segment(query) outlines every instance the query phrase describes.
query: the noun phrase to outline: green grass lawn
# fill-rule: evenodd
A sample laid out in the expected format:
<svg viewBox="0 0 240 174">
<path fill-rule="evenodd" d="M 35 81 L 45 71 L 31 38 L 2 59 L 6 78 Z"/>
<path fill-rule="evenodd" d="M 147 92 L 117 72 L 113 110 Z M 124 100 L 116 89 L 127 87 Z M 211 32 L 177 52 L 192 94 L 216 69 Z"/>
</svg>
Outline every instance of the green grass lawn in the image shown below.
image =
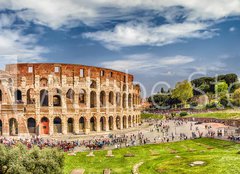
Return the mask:
<svg viewBox="0 0 240 174">
<path fill-rule="evenodd" d="M 187 117 L 192 117 L 211 118 L 226 119 L 240 119 L 240 113 L 228 112 L 221 111 L 221 112 L 205 113 L 200 113 L 188 115 Z"/>
<path fill-rule="evenodd" d="M 164 173 L 171 174 L 173 173 L 182 174 L 186 173 L 193 174 L 212 173 L 217 174 L 234 174 L 240 173 L 240 154 L 236 154 L 240 149 L 240 144 L 236 144 L 231 142 L 219 140 L 203 138 L 204 139 L 189 140 L 180 142 L 151 145 L 139 146 L 114 150 L 113 151 L 114 157 L 105 157 L 107 151 L 103 150 L 94 152 L 95 157 L 85 157 L 89 152 L 83 152 L 79 153 L 75 156 L 66 156 L 64 173 L 69 174 L 73 169 L 80 168 L 85 169 L 85 174 L 101 174 L 104 169 L 108 168 L 112 169 L 112 173 L 126 174 L 130 174 L 135 163 L 144 162 L 142 166 L 139 169 L 141 174 L 155 174 Z M 194 161 L 204 161 L 206 165 L 191 167 L 189 164 Z M 133 157 L 124 157 L 127 152 L 136 155 Z M 180 156 L 180 158 L 176 158 L 176 156 Z"/>
<path fill-rule="evenodd" d="M 153 119 L 162 119 L 163 117 L 163 115 L 150 113 L 142 113 L 141 116 L 142 119 L 152 118 Z"/>
</svg>

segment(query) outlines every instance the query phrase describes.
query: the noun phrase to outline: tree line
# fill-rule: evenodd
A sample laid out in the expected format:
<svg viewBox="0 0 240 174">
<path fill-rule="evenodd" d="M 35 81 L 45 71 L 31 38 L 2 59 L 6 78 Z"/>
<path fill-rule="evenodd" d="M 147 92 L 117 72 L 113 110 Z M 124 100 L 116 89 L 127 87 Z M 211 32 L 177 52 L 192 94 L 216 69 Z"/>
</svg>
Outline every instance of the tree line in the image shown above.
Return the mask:
<svg viewBox="0 0 240 174">
<path fill-rule="evenodd" d="M 201 96 L 206 96 L 209 102 L 204 106 L 209 108 L 218 107 L 223 107 L 240 106 L 240 85 L 238 80 L 238 76 L 235 74 L 227 74 L 225 75 L 221 75 L 214 77 L 203 77 L 195 79 L 191 81 L 184 80 L 184 81 L 176 83 L 175 88 L 173 89 L 168 89 L 166 92 L 163 87 L 157 94 L 153 95 L 148 98 L 148 102 L 152 103 L 152 108 L 157 108 L 166 109 L 180 107 L 197 107 L 199 103 L 198 103 L 197 99 Z"/>
</svg>

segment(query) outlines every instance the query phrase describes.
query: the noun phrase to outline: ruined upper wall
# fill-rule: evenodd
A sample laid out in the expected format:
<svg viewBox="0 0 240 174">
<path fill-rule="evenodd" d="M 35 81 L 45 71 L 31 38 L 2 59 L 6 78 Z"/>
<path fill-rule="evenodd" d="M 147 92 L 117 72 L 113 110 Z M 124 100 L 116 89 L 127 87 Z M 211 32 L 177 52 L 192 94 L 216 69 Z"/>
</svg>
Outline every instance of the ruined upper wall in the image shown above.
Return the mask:
<svg viewBox="0 0 240 174">
<path fill-rule="evenodd" d="M 47 77 L 52 74 L 52 75 L 61 77 L 62 76 L 71 77 L 75 77 L 77 76 L 81 78 L 80 76 L 80 69 L 83 69 L 84 75 L 82 78 L 88 77 L 95 78 L 99 78 L 102 80 L 108 79 L 113 80 L 129 82 L 133 82 L 133 75 L 114 70 L 98 67 L 81 65 L 73 64 L 50 63 L 19 63 L 17 64 L 10 64 L 6 65 L 5 71 L 11 74 L 12 75 L 19 77 L 17 78 L 26 77 L 27 79 L 31 79 L 35 77 L 35 75 L 39 75 L 41 77 Z M 59 67 L 59 72 L 56 72 L 54 68 Z M 32 67 L 32 72 L 29 72 L 29 67 Z M 102 77 L 101 75 L 101 71 L 105 73 Z"/>
</svg>

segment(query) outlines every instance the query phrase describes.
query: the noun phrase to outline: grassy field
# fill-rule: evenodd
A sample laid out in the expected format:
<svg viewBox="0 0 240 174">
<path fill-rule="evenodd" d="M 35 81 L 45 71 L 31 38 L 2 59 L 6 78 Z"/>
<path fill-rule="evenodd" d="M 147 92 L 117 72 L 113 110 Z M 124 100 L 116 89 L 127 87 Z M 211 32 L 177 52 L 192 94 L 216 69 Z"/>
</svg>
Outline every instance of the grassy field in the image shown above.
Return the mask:
<svg viewBox="0 0 240 174">
<path fill-rule="evenodd" d="M 232 112 L 228 112 L 222 111 L 221 112 L 205 113 L 200 113 L 188 115 L 187 117 L 192 117 L 211 118 L 226 119 L 240 119 L 240 112 L 236 113 Z"/>
<path fill-rule="evenodd" d="M 104 169 L 108 168 L 112 169 L 112 173 L 125 174 L 130 174 L 134 165 L 140 162 L 143 162 L 139 169 L 141 174 L 171 174 L 175 173 L 182 174 L 186 173 L 193 174 L 211 173 L 220 174 L 235 174 L 240 173 L 240 154 L 236 153 L 240 151 L 240 144 L 219 140 L 203 138 L 204 139 L 189 140 L 180 142 L 159 144 L 155 145 L 149 145 L 134 147 L 113 150 L 114 157 L 104 157 L 108 153 L 105 151 L 94 151 L 95 157 L 86 157 L 88 152 L 77 153 L 76 156 L 66 156 L 65 161 L 65 169 L 64 173 L 69 174 L 73 169 L 80 168 L 85 169 L 85 174 L 101 174 Z M 206 163 L 202 166 L 196 166 L 192 167 L 188 164 L 195 161 L 203 161 Z M 134 157 L 124 157 L 124 154 L 134 154 Z M 175 157 L 180 155 L 180 158 Z"/>
<path fill-rule="evenodd" d="M 142 113 L 141 116 L 142 119 L 152 118 L 155 119 L 162 119 L 163 117 L 163 115 L 150 113 Z"/>
</svg>

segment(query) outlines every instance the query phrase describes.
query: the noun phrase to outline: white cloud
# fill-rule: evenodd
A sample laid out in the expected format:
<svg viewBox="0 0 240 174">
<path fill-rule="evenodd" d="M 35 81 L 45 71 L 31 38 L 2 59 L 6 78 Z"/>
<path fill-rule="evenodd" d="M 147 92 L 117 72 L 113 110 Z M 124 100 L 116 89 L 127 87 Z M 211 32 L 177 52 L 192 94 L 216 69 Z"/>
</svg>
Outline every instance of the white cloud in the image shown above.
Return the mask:
<svg viewBox="0 0 240 174">
<path fill-rule="evenodd" d="M 15 16 L 13 15 L 6 15 L 2 14 L 1 16 L 0 14 L 0 63 L 1 65 L 9 63 L 20 62 L 24 61 L 25 62 L 42 60 L 41 56 L 39 56 L 43 53 L 47 52 L 47 49 L 43 47 L 39 46 L 36 45 L 37 40 L 37 36 L 29 34 L 30 35 L 25 35 L 21 29 L 15 28 L 14 29 L 13 24 L 15 20 Z"/>
<path fill-rule="evenodd" d="M 159 0 L 135 0 L 131 1 L 121 0 L 93 0 L 89 1 L 79 0 L 63 0 L 59 1 L 47 0 L 4 0 L 0 2 L 0 9 L 7 8 L 13 10 L 18 10 L 18 13 L 21 18 L 28 21 L 33 21 L 40 24 L 48 26 L 54 29 L 57 29 L 63 26 L 67 27 L 71 27 L 81 22 L 90 25 L 96 23 L 100 23 L 105 20 L 118 16 L 124 16 L 129 13 L 133 12 L 135 9 L 152 10 L 160 12 L 164 11 L 168 8 L 177 7 L 179 6 L 184 8 L 187 12 L 186 11 L 186 16 L 188 21 L 202 20 L 216 20 L 230 16 L 240 15 L 240 0 L 210 0 L 212 1 L 206 0 Z M 178 15 L 178 11 L 176 11 L 176 15 Z M 171 14 L 172 18 L 175 14 Z M 112 11 L 112 8 L 117 9 Z"/>
<path fill-rule="evenodd" d="M 143 73 L 148 72 L 155 72 L 161 74 L 167 75 L 171 75 L 173 73 L 168 69 L 174 68 L 178 66 L 184 65 L 188 63 L 194 62 L 194 58 L 186 56 L 178 55 L 170 57 L 157 57 L 156 55 L 148 54 L 133 54 L 135 55 L 130 55 L 126 56 L 122 59 L 120 59 L 112 61 L 105 61 L 100 64 L 104 67 L 126 72 L 130 71 L 131 72 Z"/>
<path fill-rule="evenodd" d="M 216 33 L 208 28 L 208 24 L 202 23 L 182 23 L 166 24 L 158 26 L 152 26 L 146 23 L 138 23 L 130 22 L 126 24 L 120 24 L 116 26 L 113 30 L 90 32 L 83 34 L 84 37 L 103 42 L 106 47 L 110 49 L 117 49 L 120 47 L 132 46 L 145 45 L 149 45 L 160 46 L 177 42 L 182 41 L 188 38 L 211 38 Z"/>
<path fill-rule="evenodd" d="M 233 32 L 237 29 L 234 27 L 230 27 L 229 30 L 231 32 Z"/>
</svg>

